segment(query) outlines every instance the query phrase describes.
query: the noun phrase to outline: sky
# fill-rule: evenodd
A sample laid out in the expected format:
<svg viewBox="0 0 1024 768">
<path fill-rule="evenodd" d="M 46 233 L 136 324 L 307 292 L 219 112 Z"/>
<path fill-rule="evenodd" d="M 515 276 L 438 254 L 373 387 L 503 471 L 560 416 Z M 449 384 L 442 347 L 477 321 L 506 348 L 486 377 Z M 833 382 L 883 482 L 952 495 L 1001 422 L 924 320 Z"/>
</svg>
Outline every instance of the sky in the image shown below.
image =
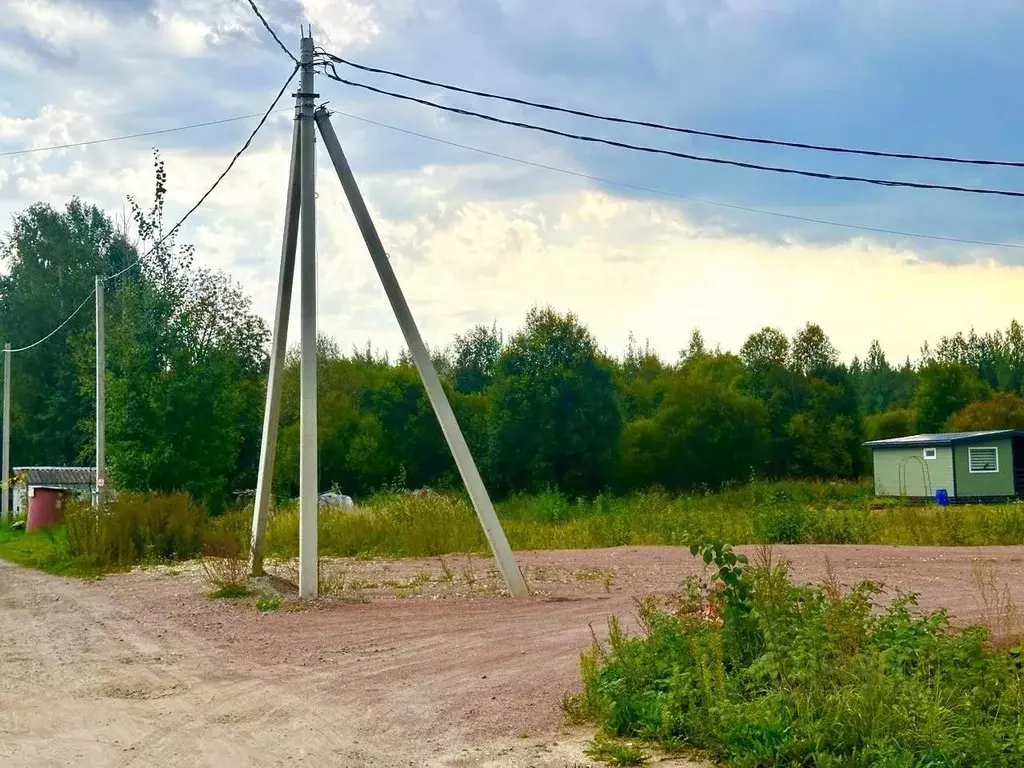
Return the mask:
<svg viewBox="0 0 1024 768">
<path fill-rule="evenodd" d="M 575 312 L 609 353 L 622 354 L 630 333 L 673 360 L 696 327 L 710 344 L 736 351 L 751 332 L 771 324 L 791 334 L 809 320 L 822 326 L 846 359 L 863 354 L 876 337 L 891 358 L 916 357 L 922 342 L 961 330 L 993 331 L 1024 315 L 1024 249 L 974 245 L 815 224 L 750 210 L 956 238 L 1024 246 L 1024 200 L 799 178 L 639 154 L 501 126 L 358 90 L 318 77 L 315 89 L 336 113 L 333 121 L 424 338 L 439 347 L 479 322 L 515 331 L 532 305 Z M 317 46 L 360 63 L 557 105 L 719 132 L 903 152 L 1024 161 L 1024 102 L 1015 97 L 1024 73 L 1017 32 L 1024 26 L 1024 5 L 1017 0 L 390 0 L 263 0 L 258 4 L 289 48 L 298 52 L 301 25 L 310 24 Z M 167 219 L 173 222 L 203 194 L 255 126 L 256 119 L 72 149 L 3 156 L 7 152 L 103 138 L 264 112 L 294 67 L 242 0 L 0 0 L 0 232 L 8 231 L 12 216 L 38 200 L 60 207 L 75 195 L 120 217 L 127 197 L 153 198 L 152 149 L 159 148 L 168 172 Z M 179 241 L 195 244 L 197 262 L 230 273 L 269 322 L 273 317 L 290 141 L 293 86 L 233 171 L 183 230 Z M 516 120 L 684 152 L 833 173 L 1024 190 L 1024 171 L 837 155 L 734 143 L 550 114 L 340 68 L 346 78 Z M 325 151 L 320 145 L 317 175 L 319 328 L 347 347 L 367 344 L 396 353 L 404 343 Z"/>
</svg>

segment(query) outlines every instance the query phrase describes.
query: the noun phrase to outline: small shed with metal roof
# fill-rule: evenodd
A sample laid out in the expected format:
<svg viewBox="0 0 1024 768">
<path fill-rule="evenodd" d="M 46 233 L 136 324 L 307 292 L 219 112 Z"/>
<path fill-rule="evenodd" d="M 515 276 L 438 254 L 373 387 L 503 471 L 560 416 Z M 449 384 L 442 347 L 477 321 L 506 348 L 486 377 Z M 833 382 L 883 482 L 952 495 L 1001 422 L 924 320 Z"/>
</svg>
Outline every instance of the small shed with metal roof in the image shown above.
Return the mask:
<svg viewBox="0 0 1024 768">
<path fill-rule="evenodd" d="M 969 432 L 922 434 L 864 443 L 872 450 L 875 494 L 881 496 L 934 497 L 939 490 L 945 490 L 950 499 L 977 500 L 1024 496 L 1024 430 L 1007 429 Z"/>
<path fill-rule="evenodd" d="M 77 497 L 89 498 L 95 490 L 96 469 L 92 467 L 72 467 L 34 466 L 34 467 L 14 467 L 13 498 L 13 510 L 15 514 L 25 515 L 28 511 L 28 501 L 34 494 L 37 487 L 65 491 Z"/>
</svg>

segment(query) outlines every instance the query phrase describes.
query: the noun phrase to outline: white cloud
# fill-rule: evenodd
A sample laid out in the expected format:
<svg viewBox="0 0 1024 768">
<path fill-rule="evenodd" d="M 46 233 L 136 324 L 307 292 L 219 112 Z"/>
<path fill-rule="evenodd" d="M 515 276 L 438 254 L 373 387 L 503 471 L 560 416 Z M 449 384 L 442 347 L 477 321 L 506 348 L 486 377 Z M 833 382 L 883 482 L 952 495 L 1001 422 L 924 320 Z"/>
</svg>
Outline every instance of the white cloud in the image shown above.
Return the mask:
<svg viewBox="0 0 1024 768">
<path fill-rule="evenodd" d="M 372 42 L 381 32 L 380 19 L 382 2 L 376 2 L 372 0 L 300 0 L 307 19 L 314 24 L 317 37 L 317 44 L 330 49 L 341 51 L 354 47 L 365 46 Z M 407 4 L 406 0 L 390 0 L 388 12 L 393 13 Z"/>
<path fill-rule="evenodd" d="M 53 0 L 10 0 L 3 23 L 8 28 L 23 28 L 36 37 L 58 46 L 86 40 L 102 40 L 109 34 L 111 27 L 109 21 L 102 15 L 76 5 L 71 5 Z"/>
<path fill-rule="evenodd" d="M 988 263 L 950 265 L 922 262 L 913 253 L 881 248 L 864 239 L 831 248 L 796 243 L 772 246 L 747 240 L 702 234 L 676 209 L 584 191 L 546 198 L 496 202 L 465 202 L 446 214 L 423 215 L 415 220 L 377 224 L 426 337 L 433 343 L 445 343 L 474 319 L 515 328 L 534 303 L 576 312 L 612 352 L 623 349 L 630 330 L 673 359 L 692 327 L 701 327 L 707 338 L 735 351 L 751 331 L 774 324 L 791 333 L 808 320 L 821 323 L 847 357 L 863 353 L 875 336 L 893 356 L 916 355 L 922 341 L 974 326 L 982 331 L 1006 326 L 1018 310 L 1018 297 L 1024 288 L 1024 269 Z M 332 301 L 386 318 L 388 311 L 363 249 L 355 245 L 357 253 L 343 286 L 328 284 L 323 291 Z M 390 319 L 369 325 L 365 320 L 352 328 L 329 328 L 346 342 L 358 342 L 362 335 L 384 336 L 393 350 L 402 343 Z M 347 224 L 329 220 L 330 238 L 354 248 Z M 321 248 L 321 271 L 337 269 L 338 250 Z M 371 289 L 365 295 L 353 297 L 353 285 Z"/>
<path fill-rule="evenodd" d="M 786 240 L 786 223 L 770 234 L 784 243 L 773 245 L 713 230 L 678 207 L 594 192 L 587 181 L 497 161 L 445 162 L 472 156 L 339 119 L 337 125 L 425 338 L 438 345 L 478 320 L 515 328 L 533 303 L 576 311 L 611 351 L 621 351 L 630 330 L 672 358 L 695 325 L 711 340 L 736 350 L 749 332 L 769 323 L 791 332 L 809 319 L 821 323 L 846 356 L 862 353 L 875 335 L 892 355 L 915 354 L 922 341 L 974 325 L 981 331 L 1005 325 L 1015 312 L 1024 284 L 1022 269 L 980 262 L 949 266 L 925 262 L 927 252 L 891 249 L 864 238 L 831 247 Z M 653 57 L 652 67 L 679 79 L 671 101 L 691 111 L 705 96 L 730 123 L 729 83 L 750 81 L 745 48 L 754 40 L 762 57 L 779 52 L 774 28 L 760 22 L 779 5 L 768 0 L 729 0 L 700 6 L 664 0 L 670 23 L 696 37 L 708 77 L 695 80 L 680 69 L 678 29 L 659 30 L 648 47 L 643 14 L 629 2 L 600 7 L 565 1 L 538 18 L 532 0 L 500 0 L 508 28 L 490 30 L 483 5 L 401 0 L 300 0 L 292 9 L 314 22 L 318 44 L 336 51 L 373 45 L 365 60 L 407 70 L 425 60 L 438 76 L 581 105 L 614 102 L 617 110 L 655 115 L 637 71 L 593 72 L 578 66 L 608 47 L 613 62 L 623 60 L 623 47 L 642 30 L 646 46 L 630 55 Z M 159 0 L 151 15 L 107 16 L 86 12 L 80 2 L 11 0 L 0 27 L 24 32 L 79 58 L 77 71 L 23 64 L 33 58 L 1 51 L 0 140 L 3 150 L 73 142 L 214 118 L 262 108 L 288 65 L 243 1 Z M 151 145 L 161 145 L 169 174 L 168 223 L 199 199 L 252 128 L 252 122 L 232 125 L 58 152 L 0 158 L 0 220 L 40 199 L 59 206 L 74 194 L 119 215 L 126 193 L 149 201 L 153 188 Z M 290 115 L 276 116 L 182 234 L 181 242 L 195 242 L 200 263 L 232 272 L 267 319 L 273 314 L 288 156 Z M 347 346 L 370 338 L 394 352 L 403 342 L 332 170 L 321 152 L 318 210 L 321 327 Z M 575 146 L 436 115 L 325 85 L 324 96 L 337 108 L 554 165 L 675 189 L 652 164 L 630 158 L 613 171 L 594 165 L 604 154 L 577 152 Z M 760 96 L 775 98 L 787 90 L 812 93 L 803 78 L 828 79 L 830 73 L 794 53 L 778 56 Z M 546 61 L 535 38 L 565 31 L 567 59 Z M 685 186 L 700 170 L 678 165 L 681 191 L 706 194 Z M 297 29 L 278 28 L 288 46 L 297 49 Z M 743 179 L 723 200 L 744 201 Z M 787 0 L 786 8 L 815 6 L 812 0 Z M 785 207 L 785 200 L 750 204 Z M 737 221 L 723 213 L 723 230 Z"/>
<path fill-rule="evenodd" d="M 169 54 L 195 58 L 201 56 L 210 46 L 224 42 L 231 34 L 249 31 L 262 37 L 263 29 L 244 2 L 210 2 L 206 0 L 160 0 L 154 10 L 160 44 L 164 46 Z"/>
<path fill-rule="evenodd" d="M 201 21 L 175 14 L 161 20 L 167 38 L 171 45 L 172 50 L 183 55 L 195 57 L 200 56 L 205 50 L 208 37 L 211 32 L 211 28 Z"/>
<path fill-rule="evenodd" d="M 673 359 L 693 327 L 700 327 L 708 340 L 736 350 L 750 332 L 770 323 L 791 333 L 808 320 L 820 322 L 846 357 L 862 353 L 876 336 L 892 356 L 916 355 L 921 342 L 973 326 L 982 331 L 1005 326 L 1018 310 L 1024 289 L 1024 269 L 987 262 L 948 265 L 926 262 L 912 251 L 889 249 L 864 238 L 833 247 L 794 242 L 772 245 L 702 229 L 675 206 L 612 196 L 583 186 L 509 198 L 484 195 L 488 179 L 505 179 L 508 170 L 499 165 L 481 164 L 358 176 L 424 337 L 432 344 L 445 344 L 473 323 L 497 321 L 505 329 L 517 328 L 529 307 L 541 303 L 576 312 L 610 351 L 621 352 L 630 331 L 652 343 L 665 356 Z M 257 310 L 270 322 L 275 297 L 291 122 L 285 118 L 272 124 L 185 229 L 179 241 L 196 243 L 199 263 L 230 272 L 252 296 Z M 318 178 L 319 325 L 345 347 L 369 340 L 394 352 L 404 344 L 332 168 L 322 153 Z M 74 193 L 119 214 L 126 193 L 148 202 L 153 189 L 151 157 L 142 147 L 108 147 L 72 151 L 73 158 L 35 157 L 36 166 L 4 166 L 25 201 L 43 199 L 59 205 Z M 168 224 L 194 203 L 224 167 L 240 136 L 232 136 L 221 150 L 164 150 L 169 175 Z M 5 136 L 30 130 L 32 122 L 0 121 Z M 411 213 L 385 218 L 381 206 Z M 73 115 L 54 124 L 78 124 Z M 247 126 L 230 129 L 233 134 L 246 134 Z"/>
</svg>

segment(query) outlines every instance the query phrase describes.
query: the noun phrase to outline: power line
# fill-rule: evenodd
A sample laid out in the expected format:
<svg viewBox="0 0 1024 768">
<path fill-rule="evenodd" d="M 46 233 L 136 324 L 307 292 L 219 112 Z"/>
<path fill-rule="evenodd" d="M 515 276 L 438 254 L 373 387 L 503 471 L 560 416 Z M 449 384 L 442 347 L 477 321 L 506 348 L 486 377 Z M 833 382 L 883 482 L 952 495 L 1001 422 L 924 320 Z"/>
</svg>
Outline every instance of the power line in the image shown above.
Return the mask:
<svg viewBox="0 0 1024 768">
<path fill-rule="evenodd" d="M 225 169 L 201 197 L 174 225 L 166 234 L 159 238 L 147 252 L 113 275 L 105 277 L 103 281 L 111 281 L 122 275 L 132 268 L 140 264 L 142 260 L 152 253 L 178 230 L 187 220 L 207 199 L 232 169 L 237 161 L 248 148 L 275 108 L 299 69 L 297 64 L 277 94 L 272 103 L 240 149 L 235 154 Z M 16 349 L 11 349 L 12 353 L 27 351 L 43 343 L 51 338 L 68 324 L 82 309 L 89 301 L 95 293 L 95 286 L 83 302 L 53 330 L 35 342 Z"/>
<path fill-rule="evenodd" d="M 243 145 L 234 155 L 224 170 L 211 186 L 192 207 L 188 210 L 168 232 L 163 236 L 142 256 L 118 272 L 105 278 L 105 281 L 113 280 L 126 272 L 151 253 L 176 232 L 195 211 L 201 206 L 233 168 L 236 162 L 249 147 L 255 137 L 264 125 L 300 68 L 297 64 L 280 89 L 273 101 Z"/>
<path fill-rule="evenodd" d="M 241 121 L 260 117 L 262 113 L 251 114 L 162 129 L 73 143 L 0 152 L 0 157 L 5 157 L 81 147 L 158 135 Z M 290 107 L 276 111 L 282 112 L 289 111 Z"/>
<path fill-rule="evenodd" d="M 254 0 L 248 0 L 250 7 L 279 47 L 288 55 L 295 64 L 299 66 L 299 61 L 284 44 L 270 25 L 259 9 Z"/>
<path fill-rule="evenodd" d="M 321 50 L 322 55 L 337 63 L 370 73 L 379 74 L 459 93 L 560 113 L 601 121 L 737 142 L 786 147 L 824 152 L 899 159 L 920 160 L 956 164 L 1024 168 L 1024 162 L 984 159 L 973 159 L 950 156 L 895 152 L 799 142 L 708 131 L 671 125 L 650 121 L 612 116 L 463 87 L 413 76 L 395 71 L 363 65 Z"/>
<path fill-rule="evenodd" d="M 331 110 L 331 114 L 336 114 L 365 123 L 461 149 L 545 170 L 592 181 L 706 205 L 815 224 L 907 237 L 981 246 L 1024 250 L 1024 244 L 1006 243 L 968 239 L 868 226 L 815 218 L 734 204 L 685 195 L 651 187 L 606 178 L 529 160 L 460 143 L 381 122 L 343 111 Z"/>
<path fill-rule="evenodd" d="M 83 302 L 67 317 L 61 323 L 45 336 L 35 342 L 28 345 L 10 350 L 12 354 L 26 351 L 38 346 L 48 340 L 67 325 L 84 307 L 92 298 L 95 293 L 95 286 Z"/>
<path fill-rule="evenodd" d="M 587 143 L 600 144 L 633 151 L 693 161 L 774 173 L 828 180 L 864 183 L 878 186 L 949 191 L 1017 198 L 1024 198 L 1024 192 L 998 189 L 970 187 L 836 174 L 752 163 L 710 156 L 697 155 L 581 134 L 576 134 L 540 125 L 501 118 L 493 115 L 455 107 L 345 79 L 329 72 L 324 72 L 327 77 L 343 84 L 401 100 L 415 103 L 456 114 L 477 118 L 490 122 L 548 134 Z"/>
</svg>

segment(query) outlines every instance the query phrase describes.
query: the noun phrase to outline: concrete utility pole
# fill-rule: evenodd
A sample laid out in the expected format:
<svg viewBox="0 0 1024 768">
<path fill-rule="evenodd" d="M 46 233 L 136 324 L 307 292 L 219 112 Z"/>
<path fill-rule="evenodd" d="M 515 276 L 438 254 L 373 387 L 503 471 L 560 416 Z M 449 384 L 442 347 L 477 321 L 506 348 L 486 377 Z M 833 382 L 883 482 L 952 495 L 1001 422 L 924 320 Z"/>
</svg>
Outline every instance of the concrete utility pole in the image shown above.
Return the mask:
<svg viewBox="0 0 1024 768">
<path fill-rule="evenodd" d="M 105 344 L 104 321 L 104 279 L 97 275 L 95 279 L 95 328 L 96 362 L 95 406 L 96 438 L 96 491 L 94 499 L 94 506 L 102 507 L 105 494 L 106 475 L 105 454 Z"/>
<path fill-rule="evenodd" d="M 301 251 L 300 274 L 300 443 L 299 512 L 300 520 L 299 543 L 299 598 L 315 598 L 318 594 L 318 503 L 319 497 L 318 474 L 317 415 L 317 269 L 315 253 L 316 238 L 315 223 L 315 153 L 313 41 L 311 36 L 301 39 L 301 83 L 298 98 L 300 106 L 300 172 L 301 200 L 300 221 Z"/>
<path fill-rule="evenodd" d="M 509 545 L 479 473 L 410 310 L 329 118 L 327 110 L 322 107 L 316 111 L 316 121 L 381 281 L 395 314 L 438 420 L 503 576 L 512 595 L 517 597 L 529 595 L 529 590 Z"/>
<path fill-rule="evenodd" d="M 268 519 L 279 426 L 282 382 L 286 356 L 287 340 L 299 223 L 301 198 L 299 170 L 301 159 L 299 104 L 297 99 L 289 176 L 276 308 L 272 339 L 264 422 L 254 508 L 250 552 L 250 574 L 256 577 L 263 574 L 265 532 Z"/>
<path fill-rule="evenodd" d="M 0 507 L 0 520 L 6 524 L 10 517 L 10 479 L 11 475 L 10 460 L 10 420 L 11 356 L 11 344 L 6 342 L 4 350 L 3 389 L 2 451 L 2 501 L 2 507 Z"/>
<path fill-rule="evenodd" d="M 528 595 L 529 591 L 424 344 L 325 109 L 314 110 L 314 43 L 311 36 L 301 38 L 301 82 L 296 98 L 297 117 L 294 132 L 278 290 L 258 478 L 252 528 L 250 571 L 254 576 L 262 573 L 264 544 L 278 434 L 282 380 L 297 245 L 301 245 L 300 273 L 300 373 L 299 598 L 315 598 L 318 593 L 318 563 L 317 530 L 319 498 L 317 440 L 317 272 L 315 242 L 315 131 L 318 126 L 325 143 L 444 434 L 508 588 L 515 597 Z"/>
</svg>

